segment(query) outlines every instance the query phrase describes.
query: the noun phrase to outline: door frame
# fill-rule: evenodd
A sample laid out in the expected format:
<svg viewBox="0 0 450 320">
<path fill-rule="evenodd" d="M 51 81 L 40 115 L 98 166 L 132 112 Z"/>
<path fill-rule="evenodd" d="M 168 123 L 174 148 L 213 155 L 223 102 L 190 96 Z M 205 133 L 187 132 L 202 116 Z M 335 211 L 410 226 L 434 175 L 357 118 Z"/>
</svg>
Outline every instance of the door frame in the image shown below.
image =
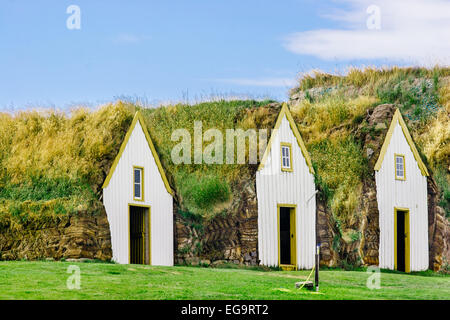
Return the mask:
<svg viewBox="0 0 450 320">
<path fill-rule="evenodd" d="M 297 257 L 297 204 L 285 204 L 277 203 L 277 228 L 278 250 L 278 264 L 282 269 L 287 270 L 297 270 L 298 266 Z M 291 241 L 291 262 L 293 259 L 294 263 L 289 265 L 281 264 L 281 260 L 280 231 L 280 208 L 282 207 L 290 208 L 290 229 L 294 236 Z"/>
<path fill-rule="evenodd" d="M 128 264 L 131 264 L 131 226 L 130 222 L 131 212 L 131 207 L 139 207 L 143 208 L 148 209 L 148 227 L 149 233 L 148 238 L 149 265 L 151 265 L 151 212 L 151 206 L 149 205 L 137 204 L 133 203 L 129 203 L 128 206 L 128 254 Z M 144 265 L 146 264 L 145 261 L 145 248 L 146 250 L 145 241 L 146 243 L 145 238 L 144 241 L 144 256 L 143 254 L 144 260 Z M 144 216 L 144 225 L 145 223 L 145 214 Z"/>
<path fill-rule="evenodd" d="M 405 231 L 404 229 L 405 237 L 405 272 L 410 274 L 410 210 L 407 208 L 398 207 L 394 207 L 394 270 L 397 270 L 397 264 L 398 266 L 397 259 L 397 216 L 398 218 L 397 212 L 400 211 L 404 212 L 404 216 L 405 222 L 404 220 Z"/>
</svg>

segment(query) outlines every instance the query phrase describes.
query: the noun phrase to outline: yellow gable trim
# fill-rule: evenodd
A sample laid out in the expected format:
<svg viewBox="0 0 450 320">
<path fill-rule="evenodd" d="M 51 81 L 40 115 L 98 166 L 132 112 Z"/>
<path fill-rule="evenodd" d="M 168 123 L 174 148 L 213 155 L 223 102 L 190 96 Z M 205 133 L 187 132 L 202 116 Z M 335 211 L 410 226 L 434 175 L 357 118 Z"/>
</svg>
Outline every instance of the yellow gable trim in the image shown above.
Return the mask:
<svg viewBox="0 0 450 320">
<path fill-rule="evenodd" d="M 379 171 L 380 169 L 392 137 L 394 130 L 398 121 L 400 125 L 403 133 L 412 152 L 420 170 L 423 176 L 429 176 L 428 171 L 420 156 L 410 135 L 409 131 L 399 110 L 400 109 L 396 109 L 394 116 L 392 120 L 388 131 L 381 149 L 379 157 L 375 165 L 374 170 Z"/>
<path fill-rule="evenodd" d="M 104 182 L 102 188 L 106 188 L 108 185 L 116 168 L 123 153 L 133 131 L 138 121 L 140 124 L 145 136 L 161 176 L 167 191 L 173 196 L 174 194 L 169 184 L 163 168 L 158 155 L 148 132 L 143 118 L 139 111 L 137 111 L 131 124 L 122 143 L 118 153 L 110 169 L 109 173 Z"/>
<path fill-rule="evenodd" d="M 310 157 L 299 131 L 289 110 L 286 103 L 283 103 L 282 108 L 279 114 L 274 128 L 274 132 L 272 133 L 267 146 L 260 164 L 257 171 L 263 169 L 269 155 L 272 143 L 275 138 L 273 137 L 278 133 L 276 132 L 280 127 L 283 119 L 285 115 L 292 130 L 300 148 L 303 156 L 309 168 L 310 173 L 314 174 L 314 171 Z"/>
</svg>

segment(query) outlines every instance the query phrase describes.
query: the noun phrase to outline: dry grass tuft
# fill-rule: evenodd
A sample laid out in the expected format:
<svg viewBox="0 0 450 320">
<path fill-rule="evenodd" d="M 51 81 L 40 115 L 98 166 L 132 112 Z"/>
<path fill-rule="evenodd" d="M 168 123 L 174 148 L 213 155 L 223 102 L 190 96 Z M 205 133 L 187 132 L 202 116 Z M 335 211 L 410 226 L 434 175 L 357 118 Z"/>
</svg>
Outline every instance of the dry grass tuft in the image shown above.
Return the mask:
<svg viewBox="0 0 450 320">
<path fill-rule="evenodd" d="M 309 74 L 304 75 L 300 80 L 299 88 L 293 90 L 305 90 L 316 87 L 321 87 L 325 86 L 329 87 L 348 86 L 353 86 L 361 88 L 365 86 L 371 87 L 375 87 L 377 83 L 384 82 L 394 78 L 400 81 L 407 79 L 408 77 L 419 78 L 427 77 L 428 78 L 432 78 L 433 76 L 442 77 L 450 76 L 450 68 L 446 68 L 436 67 L 431 69 L 414 67 L 383 67 L 379 68 L 373 67 L 368 67 L 364 68 L 350 68 L 346 75 L 339 75 L 331 74 L 316 70 Z"/>
<path fill-rule="evenodd" d="M 308 144 L 319 142 L 330 137 L 347 136 L 352 125 L 362 120 L 368 110 L 378 102 L 377 98 L 368 96 L 363 96 L 348 99 L 341 95 L 337 94 L 328 96 L 316 102 L 311 102 L 307 100 L 303 100 L 299 105 L 293 107 L 291 110 L 301 131 L 303 137 Z"/>
</svg>

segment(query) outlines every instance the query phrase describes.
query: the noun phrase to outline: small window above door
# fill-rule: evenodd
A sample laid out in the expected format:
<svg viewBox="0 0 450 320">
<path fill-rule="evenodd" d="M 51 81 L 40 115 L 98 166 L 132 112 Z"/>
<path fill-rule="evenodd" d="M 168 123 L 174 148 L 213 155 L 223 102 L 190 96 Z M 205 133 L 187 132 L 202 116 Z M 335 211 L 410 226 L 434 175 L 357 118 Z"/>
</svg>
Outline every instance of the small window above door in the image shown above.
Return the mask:
<svg viewBox="0 0 450 320">
<path fill-rule="evenodd" d="M 144 194 L 143 196 L 144 190 L 144 184 L 143 177 L 144 173 L 144 169 L 145 168 L 133 166 L 133 199 L 137 201 L 144 201 Z"/>
<path fill-rule="evenodd" d="M 293 171 L 292 162 L 292 147 L 290 143 L 286 143 L 282 142 L 281 145 L 281 170 L 284 171 L 292 172 Z"/>
<path fill-rule="evenodd" d="M 405 156 L 400 154 L 395 154 L 395 179 L 398 180 L 406 180 L 405 163 Z"/>
</svg>

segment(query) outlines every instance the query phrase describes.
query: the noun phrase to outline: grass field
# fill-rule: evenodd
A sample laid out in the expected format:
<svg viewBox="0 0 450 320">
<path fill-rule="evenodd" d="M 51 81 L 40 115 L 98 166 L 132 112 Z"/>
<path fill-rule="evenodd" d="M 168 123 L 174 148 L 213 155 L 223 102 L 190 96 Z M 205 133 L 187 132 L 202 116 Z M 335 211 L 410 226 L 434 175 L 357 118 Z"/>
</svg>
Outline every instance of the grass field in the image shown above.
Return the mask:
<svg viewBox="0 0 450 320">
<path fill-rule="evenodd" d="M 285 272 L 281 271 L 266 271 L 243 269 L 231 269 L 188 267 L 159 267 L 136 265 L 124 265 L 101 263 L 39 262 L 27 262 L 0 262 L 0 299 L 374 299 L 450 299 L 450 277 L 429 272 L 414 274 L 405 274 L 390 272 L 381 272 L 381 289 L 369 290 L 366 285 L 369 274 L 364 271 L 325 270 L 320 272 L 320 293 L 314 293 L 304 289 L 295 289 L 295 282 L 305 280 L 310 271 Z M 80 267 L 81 281 L 81 289 L 68 289 L 66 282 L 71 275 L 67 271 L 70 264 Z"/>
</svg>

